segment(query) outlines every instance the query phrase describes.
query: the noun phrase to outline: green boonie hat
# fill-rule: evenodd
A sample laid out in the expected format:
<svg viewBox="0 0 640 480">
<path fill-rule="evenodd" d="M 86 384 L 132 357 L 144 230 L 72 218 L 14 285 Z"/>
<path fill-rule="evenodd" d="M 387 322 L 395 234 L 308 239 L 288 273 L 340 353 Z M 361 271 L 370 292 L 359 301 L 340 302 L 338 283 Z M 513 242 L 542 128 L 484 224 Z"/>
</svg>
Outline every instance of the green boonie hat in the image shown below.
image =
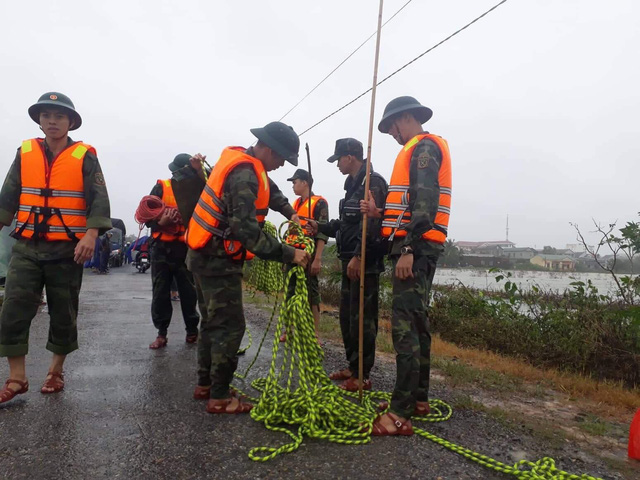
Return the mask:
<svg viewBox="0 0 640 480">
<path fill-rule="evenodd" d="M 168 165 L 169 171 L 174 172 L 190 164 L 191 155 L 186 153 L 182 153 L 175 156 L 174 160 Z"/>
<path fill-rule="evenodd" d="M 58 92 L 47 92 L 40 97 L 36 103 L 29 107 L 28 111 L 29 115 L 33 121 L 39 124 L 39 114 L 43 107 L 54 106 L 63 109 L 68 114 L 73 125 L 71 126 L 69 130 L 76 130 L 81 126 L 82 122 L 81 117 L 75 109 L 74 105 L 70 98 L 67 96 Z"/>
<path fill-rule="evenodd" d="M 311 179 L 311 177 L 307 171 L 302 169 L 297 169 L 294 173 L 292 177 L 288 178 L 287 181 L 293 181 L 297 179 L 299 179 L 307 182 L 310 183 Z"/>
<path fill-rule="evenodd" d="M 254 128 L 250 130 L 253 135 L 273 150 L 291 164 L 297 167 L 298 161 L 298 154 L 300 145 L 300 141 L 298 136 L 292 127 L 280 122 L 276 121 L 268 124 L 261 128 Z"/>
<path fill-rule="evenodd" d="M 396 98 L 389 102 L 385 108 L 383 116 L 378 126 L 379 131 L 382 133 L 388 133 L 390 126 L 391 120 L 398 115 L 405 112 L 411 112 L 418 121 L 423 124 L 431 118 L 433 113 L 431 109 L 420 104 L 414 97 L 408 96 L 402 96 Z"/>
</svg>

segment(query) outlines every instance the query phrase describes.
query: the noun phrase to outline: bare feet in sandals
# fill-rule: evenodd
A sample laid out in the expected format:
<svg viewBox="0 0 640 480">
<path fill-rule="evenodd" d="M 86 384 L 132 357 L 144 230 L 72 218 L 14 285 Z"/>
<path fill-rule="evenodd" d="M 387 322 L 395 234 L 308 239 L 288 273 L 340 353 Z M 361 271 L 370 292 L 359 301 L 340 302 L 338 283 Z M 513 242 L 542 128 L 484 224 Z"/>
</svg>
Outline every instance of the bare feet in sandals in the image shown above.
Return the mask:
<svg viewBox="0 0 640 480">
<path fill-rule="evenodd" d="M 236 414 L 248 413 L 253 407 L 253 405 L 245 402 L 238 398 L 234 397 L 230 397 L 225 399 L 210 399 L 206 409 L 208 413 L 219 414 L 219 413 Z"/>
<path fill-rule="evenodd" d="M 64 377 L 62 372 L 49 371 L 44 383 L 41 389 L 41 393 L 46 394 L 56 393 L 62 391 L 64 388 Z"/>
<path fill-rule="evenodd" d="M 414 434 L 413 430 L 411 420 L 402 418 L 391 412 L 388 412 L 377 417 L 372 426 L 372 435 L 377 436 L 393 436 L 398 435 L 409 436 Z"/>
<path fill-rule="evenodd" d="M 12 399 L 17 395 L 23 394 L 27 392 L 29 388 L 28 381 L 24 380 L 8 379 L 0 392 L 0 404 L 7 402 Z"/>
</svg>

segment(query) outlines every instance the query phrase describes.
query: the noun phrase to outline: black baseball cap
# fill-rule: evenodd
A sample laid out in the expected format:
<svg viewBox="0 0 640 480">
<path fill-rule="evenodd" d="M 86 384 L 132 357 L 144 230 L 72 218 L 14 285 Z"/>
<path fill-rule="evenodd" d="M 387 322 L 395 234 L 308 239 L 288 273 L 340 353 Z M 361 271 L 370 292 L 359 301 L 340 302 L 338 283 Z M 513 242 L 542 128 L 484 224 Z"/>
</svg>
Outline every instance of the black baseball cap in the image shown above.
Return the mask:
<svg viewBox="0 0 640 480">
<path fill-rule="evenodd" d="M 306 170 L 301 169 L 297 169 L 294 173 L 292 177 L 288 178 L 287 181 L 293 181 L 297 179 L 298 179 L 308 182 L 306 183 L 310 183 L 311 178 L 309 174 Z"/>
<path fill-rule="evenodd" d="M 190 161 L 191 155 L 186 153 L 182 153 L 175 156 L 174 160 L 168 165 L 169 171 L 174 172 L 188 165 L 190 165 Z"/>
<path fill-rule="evenodd" d="M 338 160 L 342 156 L 351 155 L 355 156 L 358 160 L 363 161 L 363 144 L 359 141 L 353 138 L 344 138 L 336 141 L 334 155 L 328 158 L 328 162 L 332 163 Z"/>
</svg>

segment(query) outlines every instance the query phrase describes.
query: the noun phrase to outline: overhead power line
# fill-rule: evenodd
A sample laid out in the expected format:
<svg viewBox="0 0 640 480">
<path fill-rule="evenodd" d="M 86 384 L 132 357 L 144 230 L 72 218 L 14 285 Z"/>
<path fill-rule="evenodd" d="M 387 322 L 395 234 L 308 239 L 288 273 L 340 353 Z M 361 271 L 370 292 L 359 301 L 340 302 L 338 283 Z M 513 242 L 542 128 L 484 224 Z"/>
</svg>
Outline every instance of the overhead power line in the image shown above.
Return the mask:
<svg viewBox="0 0 640 480">
<path fill-rule="evenodd" d="M 299 101 L 278 120 L 281 121 L 287 116 L 296 108 L 330 77 L 345 63 L 368 42 L 372 38 L 376 35 L 377 32 L 374 32 L 366 39 L 352 52 L 343 60 L 328 74 L 317 84 Z M 388 23 L 406 7 L 413 0 L 408 0 L 405 4 L 388 19 L 382 26 L 383 27 Z"/>
<path fill-rule="evenodd" d="M 377 83 L 377 87 L 416 61 L 425 55 L 446 42 L 502 5 L 509 0 L 503 0 L 491 8 L 447 37 L 425 51 Z M 300 136 L 308 132 L 325 121 L 352 104 L 372 90 L 372 88 L 369 88 L 355 98 L 320 120 L 302 132 Z"/>
</svg>

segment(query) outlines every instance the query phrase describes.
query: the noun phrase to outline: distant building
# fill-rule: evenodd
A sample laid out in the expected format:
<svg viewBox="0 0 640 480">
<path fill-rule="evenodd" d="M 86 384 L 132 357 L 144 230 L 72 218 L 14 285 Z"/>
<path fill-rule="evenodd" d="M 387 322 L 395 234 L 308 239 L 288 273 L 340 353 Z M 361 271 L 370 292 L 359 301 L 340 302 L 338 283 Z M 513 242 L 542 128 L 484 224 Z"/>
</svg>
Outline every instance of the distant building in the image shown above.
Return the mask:
<svg viewBox="0 0 640 480">
<path fill-rule="evenodd" d="M 510 248 L 502 248 L 502 256 L 503 256 L 511 260 L 529 260 L 537 254 L 536 250 L 530 247 L 514 247 Z"/>
<path fill-rule="evenodd" d="M 530 259 L 530 263 L 543 267 L 549 270 L 562 271 L 575 271 L 575 261 L 572 257 L 565 255 L 539 254 Z"/>
<path fill-rule="evenodd" d="M 515 243 L 514 243 L 507 240 L 503 241 L 483 241 L 479 242 L 463 241 L 459 241 L 454 244 L 462 251 L 465 252 L 471 252 L 483 250 L 486 252 L 488 250 L 495 250 L 499 247 L 500 248 L 510 248 L 515 247 Z"/>
<path fill-rule="evenodd" d="M 566 244 L 566 249 L 569 249 L 576 253 L 580 253 L 585 252 L 585 246 L 581 243 L 573 243 L 571 244 Z M 588 247 L 592 252 L 594 248 L 594 246 L 588 246 Z"/>
<path fill-rule="evenodd" d="M 509 263 L 507 259 L 502 257 L 498 257 L 490 254 L 464 254 L 462 257 L 461 262 L 463 266 L 484 267 L 492 268 L 496 267 L 503 268 L 509 268 Z"/>
</svg>

